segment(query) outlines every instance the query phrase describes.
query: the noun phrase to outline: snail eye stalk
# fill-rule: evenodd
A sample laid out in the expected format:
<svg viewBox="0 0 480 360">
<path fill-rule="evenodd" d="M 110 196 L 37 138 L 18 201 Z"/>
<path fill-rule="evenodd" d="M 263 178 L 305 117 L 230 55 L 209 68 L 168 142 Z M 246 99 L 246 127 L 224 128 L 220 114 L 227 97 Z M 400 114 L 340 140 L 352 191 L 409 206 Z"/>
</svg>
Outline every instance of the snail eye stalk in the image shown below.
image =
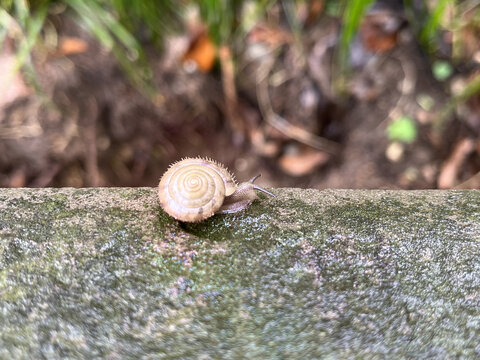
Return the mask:
<svg viewBox="0 0 480 360">
<path fill-rule="evenodd" d="M 261 187 L 257 185 L 253 185 L 253 188 L 256 190 L 260 191 L 273 197 L 275 197 L 276 196 L 272 193 Z M 261 176 L 261 174 L 258 174 L 250 179 L 249 182 L 253 184 L 253 182 Z"/>
</svg>

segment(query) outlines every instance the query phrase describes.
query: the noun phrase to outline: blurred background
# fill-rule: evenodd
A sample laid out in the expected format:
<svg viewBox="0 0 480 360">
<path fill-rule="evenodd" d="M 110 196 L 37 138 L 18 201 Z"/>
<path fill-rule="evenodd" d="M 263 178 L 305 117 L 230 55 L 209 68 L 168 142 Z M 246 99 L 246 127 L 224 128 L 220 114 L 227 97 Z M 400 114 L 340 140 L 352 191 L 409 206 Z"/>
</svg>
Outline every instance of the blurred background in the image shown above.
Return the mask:
<svg viewBox="0 0 480 360">
<path fill-rule="evenodd" d="M 155 186 L 169 164 L 185 156 L 207 156 L 226 164 L 241 181 L 261 173 L 260 185 L 278 187 L 415 189 L 426 188 L 480 188 L 480 1 L 428 0 L 229 0 L 56 0 L 0 0 L 0 187 Z"/>
</svg>

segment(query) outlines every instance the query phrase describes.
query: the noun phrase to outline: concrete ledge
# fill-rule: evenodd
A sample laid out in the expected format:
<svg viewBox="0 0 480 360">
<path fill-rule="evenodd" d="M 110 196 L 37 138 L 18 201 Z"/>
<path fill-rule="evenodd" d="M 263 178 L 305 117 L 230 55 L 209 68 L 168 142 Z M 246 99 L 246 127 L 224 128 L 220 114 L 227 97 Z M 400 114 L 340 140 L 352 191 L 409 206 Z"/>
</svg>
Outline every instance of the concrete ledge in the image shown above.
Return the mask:
<svg viewBox="0 0 480 360">
<path fill-rule="evenodd" d="M 432 358 L 480 357 L 480 191 L 375 191 L 274 189 L 277 198 L 262 198 L 240 214 L 215 216 L 199 224 L 179 224 L 160 210 L 154 189 L 102 188 L 98 189 L 0 189 L 0 358 L 169 358 L 203 359 L 214 358 L 288 359 L 361 357 Z"/>
</svg>

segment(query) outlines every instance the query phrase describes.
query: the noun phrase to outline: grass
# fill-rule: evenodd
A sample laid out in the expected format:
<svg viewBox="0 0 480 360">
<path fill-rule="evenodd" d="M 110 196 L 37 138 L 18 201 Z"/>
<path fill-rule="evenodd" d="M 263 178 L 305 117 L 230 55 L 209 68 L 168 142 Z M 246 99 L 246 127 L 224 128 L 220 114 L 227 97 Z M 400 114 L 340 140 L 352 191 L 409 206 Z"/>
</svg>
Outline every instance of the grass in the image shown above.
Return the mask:
<svg viewBox="0 0 480 360">
<path fill-rule="evenodd" d="M 122 66 L 133 83 L 140 88 L 149 92 L 154 91 L 149 83 L 151 79 L 151 75 L 146 63 L 142 47 L 133 34 L 125 28 L 121 22 L 113 15 L 111 10 L 102 6 L 101 1 L 93 1 L 87 2 L 80 0 L 65 0 L 65 3 L 78 14 L 79 20 L 98 40 L 103 46 L 114 54 Z"/>
<path fill-rule="evenodd" d="M 423 45 L 428 51 L 433 52 L 435 48 L 435 42 L 438 37 L 440 27 L 446 12 L 449 6 L 447 5 L 454 6 L 455 4 L 455 0 L 438 0 L 437 4 L 427 18 L 426 22 L 420 34 L 420 41 Z"/>
<path fill-rule="evenodd" d="M 33 70 L 31 59 L 32 50 L 42 39 L 42 31 L 49 16 L 53 16 L 50 11 L 53 7 L 64 6 L 64 14 L 73 17 L 107 49 L 114 54 L 132 82 L 142 89 L 153 90 L 150 83 L 151 75 L 144 52 L 144 43 L 154 42 L 161 47 L 163 35 L 181 29 L 184 22 L 187 9 L 197 8 L 208 29 L 209 34 L 217 44 L 226 44 L 231 47 L 235 44 L 242 45 L 246 32 L 253 26 L 251 14 L 255 14 L 253 21 L 269 22 L 269 9 L 276 3 L 281 8 L 293 34 L 299 39 L 303 24 L 298 19 L 297 9 L 301 4 L 305 5 L 310 0 L 234 0 L 230 1 L 216 0 L 186 0 L 182 1 L 170 0 L 91 0 L 87 1 L 77 0 L 0 0 L 0 45 L 7 37 L 14 40 L 16 52 L 15 72 L 21 69 Z M 351 43 L 355 37 L 364 15 L 373 0 L 325 0 L 325 16 L 331 15 L 341 18 L 342 26 L 338 44 L 334 88 L 343 90 L 350 74 L 349 55 Z M 412 29 L 417 29 L 419 40 L 430 55 L 435 53 L 447 12 L 452 9 L 453 14 L 460 14 L 461 5 L 452 0 L 438 0 L 429 8 L 423 6 L 420 12 L 414 5 L 414 0 L 404 0 L 405 13 L 419 15 L 409 18 Z M 477 80 L 473 79 L 471 86 L 466 86 L 465 95 L 455 97 L 454 101 L 465 101 L 465 96 L 473 96 L 477 90 Z"/>
<path fill-rule="evenodd" d="M 349 58 L 348 58 L 350 46 L 360 24 L 367 7 L 374 1 L 372 0 L 342 0 L 344 9 L 342 19 L 342 23 L 343 25 L 340 37 L 338 51 L 338 62 L 339 66 L 337 71 L 336 84 L 333 86 L 338 90 L 343 91 L 346 85 L 346 80 L 350 72 L 349 62 Z"/>
<path fill-rule="evenodd" d="M 148 93 L 152 93 L 151 72 L 147 64 L 142 45 L 138 39 L 138 33 L 144 28 L 148 29 L 150 37 L 158 42 L 163 34 L 170 30 L 178 29 L 180 23 L 182 7 L 173 0 L 156 1 L 152 0 L 131 1 L 125 0 L 64 0 L 60 1 L 40 0 L 35 1 L 17 0 L 0 0 L 0 46 L 8 36 L 14 40 L 16 51 L 16 65 L 14 71 L 10 74 L 12 78 L 19 69 L 34 69 L 30 62 L 30 57 L 33 49 L 41 39 L 40 35 L 43 29 L 50 10 L 61 3 L 65 8 L 64 13 L 75 18 L 77 22 L 95 37 L 105 48 L 113 53 L 133 83 L 140 89 Z"/>
<path fill-rule="evenodd" d="M 14 1 L 3 1 L 0 5 L 2 5 L 0 12 L 0 26 L 2 30 L 0 33 L 0 42 L 2 45 L 7 34 L 13 36 L 17 43 L 16 63 L 12 74 L 12 78 L 18 70 L 23 67 L 30 58 L 31 51 L 36 44 L 39 34 L 43 27 L 48 10 L 48 1 L 38 5 L 34 11 L 29 11 L 28 3 L 24 0 L 16 0 Z"/>
</svg>

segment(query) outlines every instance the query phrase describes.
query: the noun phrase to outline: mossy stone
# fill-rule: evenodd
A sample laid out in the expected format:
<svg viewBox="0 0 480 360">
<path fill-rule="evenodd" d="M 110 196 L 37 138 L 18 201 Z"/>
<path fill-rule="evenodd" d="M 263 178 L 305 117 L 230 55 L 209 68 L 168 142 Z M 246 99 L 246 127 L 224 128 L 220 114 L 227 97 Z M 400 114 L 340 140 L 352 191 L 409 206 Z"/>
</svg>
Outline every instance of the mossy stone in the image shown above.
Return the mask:
<svg viewBox="0 0 480 360">
<path fill-rule="evenodd" d="M 102 188 L 98 189 L 0 189 L 0 359 L 59 358 L 235 359 L 378 358 L 480 358 L 480 191 L 382 191 L 274 189 L 277 197 L 259 199 L 243 212 L 231 215 L 218 215 L 196 224 L 179 223 L 160 210 L 155 188 Z"/>
</svg>

